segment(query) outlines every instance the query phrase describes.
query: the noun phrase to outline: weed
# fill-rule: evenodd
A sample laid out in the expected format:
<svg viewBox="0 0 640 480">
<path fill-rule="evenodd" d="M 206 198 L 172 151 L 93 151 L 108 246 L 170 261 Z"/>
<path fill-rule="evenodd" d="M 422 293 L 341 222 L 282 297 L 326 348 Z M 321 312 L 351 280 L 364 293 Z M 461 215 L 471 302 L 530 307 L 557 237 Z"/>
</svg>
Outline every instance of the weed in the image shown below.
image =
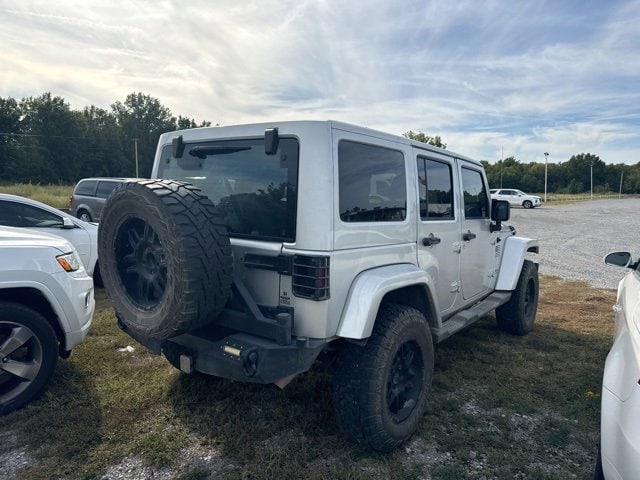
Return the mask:
<svg viewBox="0 0 640 480">
<path fill-rule="evenodd" d="M 313 370 L 295 379 L 286 389 L 183 374 L 163 359 L 152 355 L 117 328 L 112 308 L 103 290 L 97 290 L 97 312 L 87 341 L 78 346 L 69 360 L 61 361 L 46 396 L 28 407 L 0 419 L 0 431 L 13 439 L 0 445 L 0 459 L 14 452 L 27 452 L 33 460 L 15 475 L 17 479 L 100 478 L 113 466 L 131 460 L 143 471 L 173 470 L 175 478 L 194 480 L 208 478 L 266 479 L 273 478 L 346 479 L 429 478 L 587 478 L 593 468 L 593 447 L 597 441 L 600 384 L 604 359 L 611 342 L 613 291 L 593 289 L 582 283 L 543 277 L 536 329 L 525 337 L 516 337 L 499 332 L 491 315 L 436 346 L 434 380 L 428 410 L 416 435 L 407 445 L 384 457 L 356 448 L 341 435 L 332 413 L 331 379 L 324 371 Z M 128 344 L 135 347 L 134 353 L 117 351 Z"/>
<path fill-rule="evenodd" d="M 74 187 L 73 185 L 43 185 L 27 183 L 21 184 L 12 184 L 0 185 L 0 192 L 10 194 L 22 196 L 36 200 L 57 208 L 68 208 L 68 202 Z"/>
</svg>

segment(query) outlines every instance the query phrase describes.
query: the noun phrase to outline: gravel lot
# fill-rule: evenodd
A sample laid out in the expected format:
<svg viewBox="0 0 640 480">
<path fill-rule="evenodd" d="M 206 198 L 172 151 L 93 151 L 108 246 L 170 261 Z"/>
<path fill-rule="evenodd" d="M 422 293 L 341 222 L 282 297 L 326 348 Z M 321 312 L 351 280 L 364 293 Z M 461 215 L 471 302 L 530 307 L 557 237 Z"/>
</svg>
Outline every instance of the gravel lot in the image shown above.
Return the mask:
<svg viewBox="0 0 640 480">
<path fill-rule="evenodd" d="M 540 272 L 568 279 L 583 280 L 598 288 L 617 288 L 617 284 L 624 275 L 625 269 L 607 266 L 603 262 L 603 258 L 607 253 L 618 250 L 631 252 L 634 258 L 640 257 L 640 242 L 638 238 L 640 231 L 640 199 L 612 199 L 588 201 L 574 204 L 545 206 L 528 210 L 517 208 L 511 208 L 511 218 L 508 223 L 515 227 L 519 236 L 540 239 L 540 254 L 537 259 L 540 263 Z"/>
</svg>

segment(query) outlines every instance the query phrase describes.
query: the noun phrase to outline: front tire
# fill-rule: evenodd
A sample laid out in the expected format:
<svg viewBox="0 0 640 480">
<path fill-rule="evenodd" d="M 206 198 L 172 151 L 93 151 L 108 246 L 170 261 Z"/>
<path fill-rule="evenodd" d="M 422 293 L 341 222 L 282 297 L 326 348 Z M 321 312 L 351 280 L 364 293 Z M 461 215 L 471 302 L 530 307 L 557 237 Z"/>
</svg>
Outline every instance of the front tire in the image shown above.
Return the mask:
<svg viewBox="0 0 640 480">
<path fill-rule="evenodd" d="M 605 480 L 602 463 L 601 447 L 601 443 L 600 441 L 598 442 L 596 463 L 594 473 L 594 480 Z"/>
<path fill-rule="evenodd" d="M 338 424 L 345 434 L 360 444 L 379 452 L 388 452 L 398 447 L 414 433 L 425 411 L 433 374 L 433 345 L 429 326 L 423 314 L 416 309 L 402 305 L 388 304 L 381 308 L 372 334 L 364 347 L 345 343 L 343 350 L 339 352 L 335 367 L 333 400 Z"/>
<path fill-rule="evenodd" d="M 58 341 L 53 329 L 44 317 L 39 313 L 23 305 L 10 302 L 0 302 L 0 416 L 20 408 L 41 395 L 54 371 L 58 357 Z"/>
<path fill-rule="evenodd" d="M 530 332 L 533 328 L 537 309 L 539 293 L 539 285 L 537 265 L 531 261 L 525 260 L 523 264 L 518 282 L 510 300 L 505 304 L 496 309 L 496 318 L 499 328 L 509 333 L 522 336 Z"/>
<path fill-rule="evenodd" d="M 525 209 L 529 209 L 533 208 L 533 204 L 532 202 L 527 200 L 523 202 L 523 206 Z"/>
</svg>

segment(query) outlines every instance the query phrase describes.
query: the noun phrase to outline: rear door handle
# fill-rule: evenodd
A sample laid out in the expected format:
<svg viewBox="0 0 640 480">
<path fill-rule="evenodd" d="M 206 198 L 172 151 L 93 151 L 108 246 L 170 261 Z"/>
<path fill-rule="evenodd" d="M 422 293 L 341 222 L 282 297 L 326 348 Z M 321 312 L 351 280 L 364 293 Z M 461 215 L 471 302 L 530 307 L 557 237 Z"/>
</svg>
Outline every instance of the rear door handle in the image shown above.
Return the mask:
<svg viewBox="0 0 640 480">
<path fill-rule="evenodd" d="M 463 241 L 469 241 L 476 238 L 477 235 L 469 230 L 465 233 L 462 236 Z"/>
<path fill-rule="evenodd" d="M 423 246 L 432 246 L 441 243 L 441 239 L 437 237 L 434 236 L 432 232 L 428 237 L 423 238 L 422 241 Z"/>
</svg>

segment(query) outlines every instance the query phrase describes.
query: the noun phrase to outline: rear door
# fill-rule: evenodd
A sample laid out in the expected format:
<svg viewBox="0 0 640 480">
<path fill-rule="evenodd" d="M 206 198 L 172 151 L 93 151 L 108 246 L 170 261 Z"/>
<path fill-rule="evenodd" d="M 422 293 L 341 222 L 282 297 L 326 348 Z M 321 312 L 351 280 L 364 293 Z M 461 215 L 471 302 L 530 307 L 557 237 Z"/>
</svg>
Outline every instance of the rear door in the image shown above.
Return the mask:
<svg viewBox="0 0 640 480">
<path fill-rule="evenodd" d="M 269 307 L 280 305 L 289 306 L 291 301 L 291 275 L 282 275 L 287 269 L 287 264 L 280 258 L 283 242 L 295 242 L 296 226 L 299 143 L 295 137 L 282 135 L 279 139 L 277 150 L 274 154 L 266 154 L 264 137 L 220 139 L 185 142 L 184 153 L 175 158 L 171 144 L 163 147 L 156 177 L 189 182 L 202 190 L 214 204 L 221 219 L 227 226 L 234 252 L 234 273 L 236 282 L 242 282 L 258 305 Z M 289 285 L 281 289 L 281 281 Z"/>
<path fill-rule="evenodd" d="M 459 281 L 461 244 L 456 195 L 457 173 L 452 159 L 439 155 L 417 153 L 417 173 L 420 210 L 418 224 L 418 262 L 420 267 L 429 273 L 435 280 L 440 313 L 445 313 L 454 307 L 461 288 Z"/>
<path fill-rule="evenodd" d="M 463 297 L 465 301 L 472 299 L 486 292 L 491 284 L 494 255 L 495 234 L 490 232 L 491 223 L 487 183 L 481 166 L 462 160 L 458 160 L 460 181 L 462 190 L 461 195 L 463 222 L 461 236 L 462 244 L 460 273 Z"/>
</svg>

